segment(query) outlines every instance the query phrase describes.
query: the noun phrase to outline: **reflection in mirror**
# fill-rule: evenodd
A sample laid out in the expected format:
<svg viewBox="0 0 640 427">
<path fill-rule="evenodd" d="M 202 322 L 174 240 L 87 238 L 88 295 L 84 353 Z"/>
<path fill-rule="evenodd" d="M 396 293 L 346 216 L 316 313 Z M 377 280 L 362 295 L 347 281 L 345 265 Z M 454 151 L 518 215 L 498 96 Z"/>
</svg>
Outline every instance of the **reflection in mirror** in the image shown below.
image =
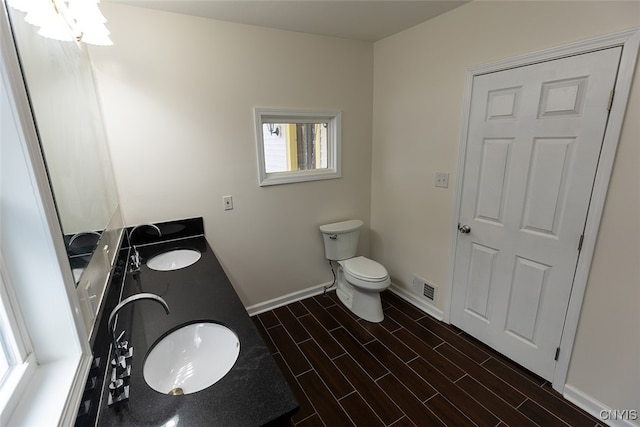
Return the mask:
<svg viewBox="0 0 640 427">
<path fill-rule="evenodd" d="M 84 43 L 61 42 L 43 37 L 37 33 L 37 28 L 27 23 L 22 12 L 9 8 L 12 27 L 44 157 L 71 265 L 77 283 L 90 260 L 101 234 L 114 213 L 118 203 L 108 150 L 89 57 Z"/>
<path fill-rule="evenodd" d="M 65 243 L 67 247 L 67 255 L 68 255 L 74 278 L 76 285 L 80 280 L 81 276 L 89 262 L 92 254 L 96 248 L 101 236 L 101 232 L 95 231 L 88 231 L 86 232 L 80 232 L 70 236 L 68 235 L 64 236 Z"/>
</svg>

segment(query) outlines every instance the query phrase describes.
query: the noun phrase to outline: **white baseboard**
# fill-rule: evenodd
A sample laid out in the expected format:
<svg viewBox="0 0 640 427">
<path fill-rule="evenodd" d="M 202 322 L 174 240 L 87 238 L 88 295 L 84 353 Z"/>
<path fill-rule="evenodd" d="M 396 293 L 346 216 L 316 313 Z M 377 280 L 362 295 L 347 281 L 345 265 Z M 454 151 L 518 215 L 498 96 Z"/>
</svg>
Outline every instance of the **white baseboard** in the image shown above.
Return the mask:
<svg viewBox="0 0 640 427">
<path fill-rule="evenodd" d="M 318 295 L 323 293 L 325 287 L 330 286 L 333 282 L 329 282 L 317 285 L 301 290 L 247 307 L 245 307 L 250 317 L 291 303 L 297 301 L 305 299 L 312 296 Z M 443 321 L 443 312 L 435 307 L 423 301 L 415 295 L 397 286 L 392 283 L 389 289 L 398 296 L 439 321 Z"/>
<path fill-rule="evenodd" d="M 564 388 L 563 395 L 566 399 L 585 411 L 602 422 L 612 427 L 638 427 L 640 424 L 640 409 L 636 408 L 628 408 L 613 410 L 601 402 L 595 399 L 576 388 L 567 384 Z M 630 413 L 633 409 L 635 413 Z M 628 410 L 625 413 L 624 409 Z"/>
<path fill-rule="evenodd" d="M 318 285 L 317 285 L 301 290 L 257 304 L 245 308 L 250 316 L 253 316 L 303 299 L 323 293 L 325 287 L 329 286 L 334 282 L 328 282 Z"/>
<path fill-rule="evenodd" d="M 431 316 L 439 321 L 443 321 L 444 317 L 444 313 L 439 309 L 423 300 L 416 295 L 392 283 L 389 289 L 391 291 L 403 299 Z"/>
</svg>

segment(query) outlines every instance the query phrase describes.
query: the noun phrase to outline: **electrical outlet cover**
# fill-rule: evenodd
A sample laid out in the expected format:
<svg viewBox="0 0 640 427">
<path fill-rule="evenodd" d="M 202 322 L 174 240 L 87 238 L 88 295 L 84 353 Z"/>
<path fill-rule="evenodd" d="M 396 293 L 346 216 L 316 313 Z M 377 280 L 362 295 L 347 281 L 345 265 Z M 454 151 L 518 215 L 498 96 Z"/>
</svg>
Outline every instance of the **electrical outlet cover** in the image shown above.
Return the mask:
<svg viewBox="0 0 640 427">
<path fill-rule="evenodd" d="M 229 196 L 223 196 L 223 206 L 224 210 L 232 210 L 233 208 L 233 203 L 232 196 L 228 195 Z"/>
<path fill-rule="evenodd" d="M 437 187 L 448 188 L 449 173 L 439 172 L 437 172 L 436 175 L 435 186 Z"/>
</svg>

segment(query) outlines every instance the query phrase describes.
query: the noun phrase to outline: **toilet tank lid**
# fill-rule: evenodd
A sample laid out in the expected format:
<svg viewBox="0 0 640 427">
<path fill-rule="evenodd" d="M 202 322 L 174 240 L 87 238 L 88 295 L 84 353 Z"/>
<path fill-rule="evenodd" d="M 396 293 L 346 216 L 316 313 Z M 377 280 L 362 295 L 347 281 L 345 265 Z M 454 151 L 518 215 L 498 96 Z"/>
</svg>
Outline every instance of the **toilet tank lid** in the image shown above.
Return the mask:
<svg viewBox="0 0 640 427">
<path fill-rule="evenodd" d="M 320 232 L 327 234 L 338 234 L 345 233 L 357 230 L 363 226 L 363 222 L 360 220 L 354 219 L 356 220 L 350 220 L 334 223 L 323 225 L 320 226 Z"/>
</svg>

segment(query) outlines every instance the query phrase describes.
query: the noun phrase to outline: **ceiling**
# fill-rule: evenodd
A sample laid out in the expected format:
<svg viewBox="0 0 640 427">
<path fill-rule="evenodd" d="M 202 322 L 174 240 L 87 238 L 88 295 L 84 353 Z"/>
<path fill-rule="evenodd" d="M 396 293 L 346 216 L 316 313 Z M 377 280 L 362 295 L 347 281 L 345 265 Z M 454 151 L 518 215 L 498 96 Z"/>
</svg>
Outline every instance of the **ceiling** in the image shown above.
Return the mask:
<svg viewBox="0 0 640 427">
<path fill-rule="evenodd" d="M 103 2 L 111 2 L 238 23 L 261 26 L 278 29 L 366 41 L 376 41 L 416 25 L 462 5 L 469 1 L 447 0 L 299 0 L 294 1 L 272 0 L 103 0 Z"/>
</svg>

